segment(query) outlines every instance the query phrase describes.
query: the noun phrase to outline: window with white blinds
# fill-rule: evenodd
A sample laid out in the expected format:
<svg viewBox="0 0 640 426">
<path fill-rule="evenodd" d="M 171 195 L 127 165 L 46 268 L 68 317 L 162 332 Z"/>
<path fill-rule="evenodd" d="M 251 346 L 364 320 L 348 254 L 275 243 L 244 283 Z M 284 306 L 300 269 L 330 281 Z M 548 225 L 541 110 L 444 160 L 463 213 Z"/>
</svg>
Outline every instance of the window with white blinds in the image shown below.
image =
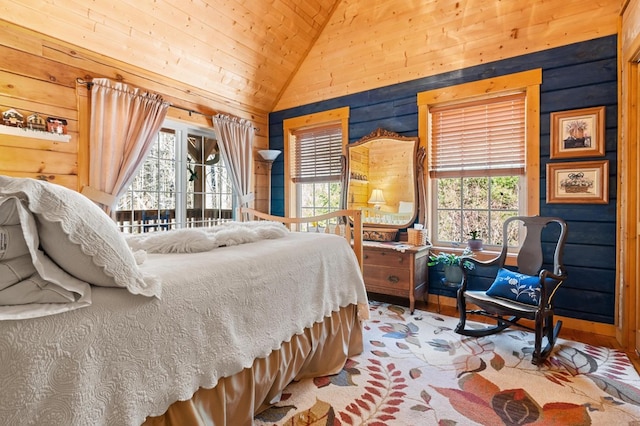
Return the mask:
<svg viewBox="0 0 640 426">
<path fill-rule="evenodd" d="M 480 234 L 487 252 L 500 247 L 503 239 L 502 226 L 506 218 L 516 215 L 539 215 L 540 191 L 540 86 L 542 82 L 542 69 L 531 70 L 433 89 L 418 93 L 417 101 L 419 110 L 419 133 L 421 140 L 425 141 L 428 149 L 427 173 L 428 209 L 427 215 L 432 244 L 437 247 L 463 248 L 471 232 Z M 508 235 L 509 242 L 520 237 Z"/>
<path fill-rule="evenodd" d="M 429 109 L 431 116 L 431 150 L 429 170 L 431 178 L 456 177 L 522 175 L 525 169 L 525 92 L 500 97 L 446 106 L 434 106 Z"/>
<path fill-rule="evenodd" d="M 340 122 L 333 125 L 297 130 L 293 132 L 293 160 L 291 164 L 291 173 L 292 181 L 296 183 L 335 182 L 340 181 L 342 170 L 342 130 Z"/>
</svg>

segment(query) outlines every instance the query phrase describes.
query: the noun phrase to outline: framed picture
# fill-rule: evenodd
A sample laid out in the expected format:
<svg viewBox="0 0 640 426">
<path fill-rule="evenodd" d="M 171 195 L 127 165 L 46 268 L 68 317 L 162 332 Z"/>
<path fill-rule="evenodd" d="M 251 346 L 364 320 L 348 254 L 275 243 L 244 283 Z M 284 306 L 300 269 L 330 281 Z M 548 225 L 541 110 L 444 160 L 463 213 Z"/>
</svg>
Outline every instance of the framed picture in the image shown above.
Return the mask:
<svg viewBox="0 0 640 426">
<path fill-rule="evenodd" d="M 578 204 L 582 203 L 587 204 L 608 204 L 608 160 L 600 160 L 598 161 L 572 162 L 560 163 L 548 163 L 546 171 L 547 173 L 547 188 L 546 203 Z"/>
<path fill-rule="evenodd" d="M 550 128 L 551 136 L 550 142 L 551 146 L 550 153 L 550 158 L 569 158 L 605 156 L 605 129 L 604 124 L 605 106 L 550 113 L 551 124 Z"/>
</svg>

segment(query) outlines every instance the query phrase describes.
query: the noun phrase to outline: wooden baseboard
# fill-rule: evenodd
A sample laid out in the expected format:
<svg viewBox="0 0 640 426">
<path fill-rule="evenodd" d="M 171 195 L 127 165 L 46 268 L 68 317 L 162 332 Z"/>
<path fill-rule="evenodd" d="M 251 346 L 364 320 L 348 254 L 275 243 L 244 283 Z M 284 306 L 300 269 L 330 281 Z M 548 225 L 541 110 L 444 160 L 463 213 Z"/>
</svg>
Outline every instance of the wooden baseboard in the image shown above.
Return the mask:
<svg viewBox="0 0 640 426">
<path fill-rule="evenodd" d="M 616 329 L 615 325 L 595 322 L 560 316 L 556 315 L 554 319 L 563 321 L 563 328 L 574 330 L 580 332 L 592 333 L 608 337 L 616 337 Z M 451 308 L 456 309 L 456 299 L 452 297 L 433 294 L 429 294 L 428 301 L 429 310 L 439 310 L 446 307 L 449 312 Z"/>
</svg>

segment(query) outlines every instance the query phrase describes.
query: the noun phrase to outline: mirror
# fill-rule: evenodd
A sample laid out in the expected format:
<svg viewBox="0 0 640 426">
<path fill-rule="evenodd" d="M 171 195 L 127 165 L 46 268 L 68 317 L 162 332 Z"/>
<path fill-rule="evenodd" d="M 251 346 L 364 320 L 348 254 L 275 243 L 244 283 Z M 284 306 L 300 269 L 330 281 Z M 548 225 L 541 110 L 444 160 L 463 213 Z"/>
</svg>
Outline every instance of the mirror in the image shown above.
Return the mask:
<svg viewBox="0 0 640 426">
<path fill-rule="evenodd" d="M 404 137 L 392 132 L 380 129 L 347 146 L 347 178 L 346 205 L 348 209 L 359 209 L 363 211 L 362 219 L 365 227 L 398 229 L 412 226 L 418 214 L 418 198 L 416 157 L 418 150 L 418 137 Z"/>
</svg>

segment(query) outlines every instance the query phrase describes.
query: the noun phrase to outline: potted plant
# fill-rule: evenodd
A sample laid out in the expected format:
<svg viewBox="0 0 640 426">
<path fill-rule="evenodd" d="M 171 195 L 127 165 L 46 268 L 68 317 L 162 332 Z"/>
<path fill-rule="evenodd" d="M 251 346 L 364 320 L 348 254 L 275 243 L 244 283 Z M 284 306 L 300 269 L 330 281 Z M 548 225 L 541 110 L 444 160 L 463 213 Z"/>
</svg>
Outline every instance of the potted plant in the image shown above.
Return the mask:
<svg viewBox="0 0 640 426">
<path fill-rule="evenodd" d="M 462 271 L 460 267 L 461 261 L 463 267 L 469 270 L 474 269 L 474 264 L 467 260 L 463 260 L 464 257 L 473 257 L 474 255 L 472 251 L 467 247 L 460 255 L 453 253 L 440 252 L 437 254 L 429 256 L 428 266 L 435 266 L 439 264 L 443 265 L 443 268 L 445 276 L 445 281 L 451 285 L 456 286 L 460 285 L 462 278 Z"/>
<path fill-rule="evenodd" d="M 473 230 L 469 232 L 470 239 L 468 241 L 468 248 L 473 251 L 477 251 L 482 250 L 483 246 L 483 241 L 480 237 L 479 239 L 480 233 L 481 232 L 477 230 Z"/>
</svg>

